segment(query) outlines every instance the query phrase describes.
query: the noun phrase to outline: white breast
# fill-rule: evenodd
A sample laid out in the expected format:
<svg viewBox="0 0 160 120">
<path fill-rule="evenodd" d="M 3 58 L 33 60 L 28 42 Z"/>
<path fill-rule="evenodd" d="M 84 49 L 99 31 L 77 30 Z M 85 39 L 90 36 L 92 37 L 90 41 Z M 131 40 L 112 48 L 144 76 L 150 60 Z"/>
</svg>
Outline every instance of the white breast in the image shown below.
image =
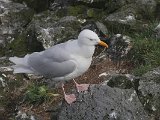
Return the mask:
<svg viewBox="0 0 160 120">
<path fill-rule="evenodd" d="M 85 58 L 78 56 L 73 56 L 77 58 L 74 60 L 74 61 L 76 65 L 76 67 L 74 71 L 70 74 L 66 76 L 65 75 L 65 80 L 67 80 L 75 78 L 81 75 L 87 71 L 91 64 L 92 58 L 93 57 L 89 58 Z"/>
</svg>

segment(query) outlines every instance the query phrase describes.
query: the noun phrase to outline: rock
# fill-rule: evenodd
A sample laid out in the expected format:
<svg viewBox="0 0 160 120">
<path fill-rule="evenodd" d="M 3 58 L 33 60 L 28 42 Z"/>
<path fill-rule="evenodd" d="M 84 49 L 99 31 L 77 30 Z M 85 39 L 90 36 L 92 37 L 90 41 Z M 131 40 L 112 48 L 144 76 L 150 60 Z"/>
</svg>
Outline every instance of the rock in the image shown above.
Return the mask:
<svg viewBox="0 0 160 120">
<path fill-rule="evenodd" d="M 41 42 L 43 46 L 45 49 L 50 47 L 54 45 L 55 44 L 66 41 L 73 38 L 77 37 L 78 34 L 80 29 L 81 23 L 76 17 L 72 16 L 67 16 L 61 17 L 57 16 L 55 12 L 51 11 L 45 11 L 45 12 L 35 15 L 35 16 L 32 21 L 29 25 L 27 29 L 27 31 L 28 31 L 32 30 L 37 40 L 37 41 Z M 28 34 L 29 36 L 31 35 L 29 34 Z"/>
<path fill-rule="evenodd" d="M 151 19 L 153 18 L 156 7 L 157 2 L 154 0 L 117 0 L 119 1 L 109 2 L 107 1 L 105 5 L 105 6 L 107 9 L 107 13 L 112 13 L 116 11 L 119 11 L 121 8 L 130 6 L 130 9 L 134 9 L 137 13 L 137 14 L 141 14 L 144 18 Z"/>
<path fill-rule="evenodd" d="M 138 98 L 135 91 L 131 89 L 126 89 L 112 88 L 108 86 L 105 84 L 102 84 L 98 85 L 93 85 L 90 87 L 90 91 L 87 93 L 81 93 L 79 94 L 76 102 L 70 105 L 69 105 L 65 103 L 62 108 L 58 115 L 58 120 L 106 120 L 128 120 L 126 119 L 135 120 L 149 120 L 149 118 L 147 114 L 144 110 L 143 107 Z"/>
<path fill-rule="evenodd" d="M 114 30 L 115 33 L 122 33 L 123 30 L 123 33 L 126 29 L 129 30 L 134 30 L 141 29 L 139 25 L 139 23 L 136 19 L 136 11 L 131 7 L 121 10 L 117 11 L 119 12 L 115 12 L 113 13 L 108 15 L 105 19 L 105 23 L 108 28 Z"/>
<path fill-rule="evenodd" d="M 6 47 L 7 43 L 11 42 L 17 34 L 21 33 L 24 29 L 25 26 L 30 22 L 33 15 L 33 11 L 22 4 L 4 1 L 0 1 L 0 49 L 2 49 L 0 53 L 0 57 L 1 55 L 3 56 L 5 51 L 4 48 Z"/>
<path fill-rule="evenodd" d="M 156 4 L 155 0 L 143 0 L 129 1 L 121 0 L 116 2 L 121 5 L 114 10 L 113 10 L 114 12 L 109 13 L 111 14 L 107 14 L 109 10 L 106 11 L 105 20 L 107 27 L 112 30 L 116 33 L 119 32 L 117 33 L 125 32 L 126 29 L 128 33 L 129 30 L 136 31 L 143 31 L 145 23 L 144 24 L 143 19 L 148 19 L 150 20 L 154 18 L 155 16 L 156 7 L 157 3 Z M 116 3 L 112 2 L 111 1 L 110 5 L 108 3 L 108 6 L 113 6 L 117 6 Z M 112 7 L 108 7 L 108 9 L 115 9 Z M 126 3 L 128 4 L 125 4 Z"/>
<path fill-rule="evenodd" d="M 112 2 L 110 1 L 106 1 L 105 6 L 107 9 L 106 13 L 107 12 L 108 13 L 112 13 L 120 8 L 129 4 L 135 3 L 135 0 L 117 0 L 113 1 Z"/>
<path fill-rule="evenodd" d="M 134 88 L 134 84 L 132 82 L 134 77 L 131 75 L 126 74 L 126 75 L 121 74 L 118 74 L 111 76 L 109 80 L 107 81 L 107 85 L 113 88 L 115 87 L 118 88 L 125 89 L 129 89 Z"/>
<path fill-rule="evenodd" d="M 120 62 L 118 61 L 122 60 L 122 58 L 126 57 L 128 53 L 131 49 L 132 47 L 131 38 L 128 36 L 126 36 L 121 34 L 117 34 L 115 35 L 110 38 L 110 46 L 108 50 L 107 49 L 107 54 L 108 52 L 109 56 L 111 59 L 112 60 L 116 62 Z"/>
<path fill-rule="evenodd" d="M 138 8 L 137 11 L 144 17 L 142 18 L 149 19 L 150 20 L 154 18 L 156 7 L 157 4 L 155 0 L 136 0 L 136 4 Z"/>
<path fill-rule="evenodd" d="M 154 114 L 156 116 L 155 119 L 160 119 L 160 100 L 159 102 L 160 94 L 160 67 L 156 68 L 148 72 L 141 77 L 143 78 L 140 78 L 139 83 L 138 92 L 139 90 L 139 97 L 145 108 L 150 114 Z"/>
<path fill-rule="evenodd" d="M 44 11 L 48 9 L 50 5 L 50 2 L 53 0 L 39 0 L 41 1 L 37 0 L 14 0 L 12 1 L 22 3 L 26 5 L 28 5 L 26 6 L 33 9 L 37 12 L 41 12 Z"/>
</svg>

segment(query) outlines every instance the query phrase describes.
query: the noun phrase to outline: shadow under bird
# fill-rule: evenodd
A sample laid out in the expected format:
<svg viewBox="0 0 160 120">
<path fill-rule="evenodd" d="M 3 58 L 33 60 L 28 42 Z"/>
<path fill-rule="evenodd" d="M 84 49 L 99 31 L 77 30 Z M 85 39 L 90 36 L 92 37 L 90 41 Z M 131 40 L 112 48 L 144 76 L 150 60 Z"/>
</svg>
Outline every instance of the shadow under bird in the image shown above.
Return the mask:
<svg viewBox="0 0 160 120">
<path fill-rule="evenodd" d="M 88 90 L 89 84 L 78 84 L 74 79 L 75 78 L 81 75 L 85 72 L 87 71 L 91 64 L 93 54 L 94 54 L 95 49 L 95 45 L 99 44 L 100 45 L 105 47 L 108 48 L 108 45 L 100 40 L 97 34 L 90 30 L 86 29 L 82 31 L 81 31 L 78 37 L 78 39 L 72 40 L 70 40 L 66 42 L 55 45 L 52 47 L 43 51 L 39 52 L 33 52 L 35 53 L 25 55 L 25 57 L 21 58 L 15 57 L 11 57 L 8 59 L 16 65 L 11 66 L 14 70 L 14 73 L 26 73 L 31 74 L 42 75 L 47 78 L 49 78 L 56 81 L 66 81 L 71 80 L 73 79 L 77 89 L 78 92 L 84 91 Z M 64 88 L 64 84 L 62 84 L 62 88 L 64 93 L 64 97 L 67 103 L 70 104 L 75 101 L 76 101 L 76 96 L 73 94 L 67 95 L 65 92 Z"/>
</svg>

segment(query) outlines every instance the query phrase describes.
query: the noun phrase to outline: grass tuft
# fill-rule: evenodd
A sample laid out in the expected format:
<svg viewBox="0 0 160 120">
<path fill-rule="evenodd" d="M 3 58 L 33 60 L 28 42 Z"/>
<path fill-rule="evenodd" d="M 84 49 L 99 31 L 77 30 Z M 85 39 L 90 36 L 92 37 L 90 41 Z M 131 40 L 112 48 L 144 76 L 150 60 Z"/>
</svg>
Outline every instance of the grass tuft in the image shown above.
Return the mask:
<svg viewBox="0 0 160 120">
<path fill-rule="evenodd" d="M 32 84 L 34 85 L 29 86 L 27 91 L 26 92 L 26 99 L 25 100 L 30 103 L 32 104 L 39 103 L 39 104 L 43 102 L 47 99 L 47 95 L 48 89 L 46 86 L 39 86 Z"/>
<path fill-rule="evenodd" d="M 133 73 L 138 76 L 140 76 L 149 70 L 155 67 L 160 66 L 160 40 L 157 40 L 153 35 L 153 28 L 157 27 L 156 26 L 156 24 L 154 23 L 152 24 L 141 33 L 137 33 L 130 35 L 133 39 L 133 44 L 134 44 L 132 49 L 129 54 L 129 58 L 133 64 L 134 68 Z"/>
</svg>

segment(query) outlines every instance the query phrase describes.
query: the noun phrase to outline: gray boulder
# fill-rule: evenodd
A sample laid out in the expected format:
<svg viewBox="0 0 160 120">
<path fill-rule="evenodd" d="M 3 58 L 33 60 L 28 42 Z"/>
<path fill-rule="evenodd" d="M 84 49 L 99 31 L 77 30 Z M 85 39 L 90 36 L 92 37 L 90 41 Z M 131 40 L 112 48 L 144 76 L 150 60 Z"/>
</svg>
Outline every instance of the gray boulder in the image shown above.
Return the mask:
<svg viewBox="0 0 160 120">
<path fill-rule="evenodd" d="M 160 99 L 159 101 L 160 97 L 160 67 L 157 68 L 152 70 L 143 75 L 141 79 L 140 77 L 138 90 L 139 92 L 139 97 L 145 108 L 150 114 L 154 114 L 156 116 L 155 119 L 160 119 Z"/>
<path fill-rule="evenodd" d="M 106 11 L 105 20 L 107 26 L 115 32 L 119 32 L 120 33 L 125 32 L 125 30 L 139 31 L 143 31 L 145 27 L 145 22 L 144 24 L 143 19 L 148 19 L 150 20 L 154 18 L 155 16 L 156 7 L 158 3 L 154 0 L 140 0 L 130 1 L 120 0 L 122 1 L 117 1 L 117 4 L 121 5 L 119 6 L 115 9 L 112 7 L 108 7 L 111 6 L 117 6 L 116 3 L 112 2 L 109 3 L 112 4 L 108 6 Z M 108 11 L 110 11 L 110 9 L 114 9 L 115 10 L 111 10 L 110 14 L 108 14 Z M 118 4 L 121 3 L 122 5 Z"/>
<path fill-rule="evenodd" d="M 125 30 L 134 30 L 141 29 L 139 22 L 136 17 L 137 16 L 136 13 L 135 9 L 131 7 L 127 7 L 129 8 L 125 8 L 113 13 L 108 15 L 108 16 L 105 17 L 105 23 L 109 29 L 113 29 L 115 31 L 113 32 L 120 33 L 125 32 Z"/>
<path fill-rule="evenodd" d="M 78 97 L 76 102 L 70 105 L 64 103 L 58 115 L 58 120 L 129 120 L 127 119 L 134 120 L 149 120 L 149 118 L 147 114 L 144 110 L 142 105 L 139 100 L 136 93 L 133 89 L 126 89 L 112 88 L 106 85 L 106 83 L 102 83 L 104 84 L 96 85 L 92 85 L 90 88 L 89 92 L 85 93 L 81 93 L 76 97 Z"/>
<path fill-rule="evenodd" d="M 30 22 L 33 15 L 33 11 L 25 6 L 21 4 L 17 3 L 12 3 L 14 2 L 0 0 L 0 49 L 2 49 L 0 53 L 1 55 L 3 54 L 2 51 L 4 52 L 4 47 L 6 47 L 7 43 L 8 43 L 13 40 L 16 35 L 22 32 L 28 23 Z"/>
<path fill-rule="evenodd" d="M 28 32 L 32 30 L 37 40 L 37 41 L 41 42 L 43 46 L 45 49 L 50 47 L 54 45 L 55 44 L 66 41 L 73 38 L 77 37 L 78 33 L 80 29 L 81 23 L 76 17 L 70 16 L 66 16 L 62 17 L 58 16 L 55 12 L 51 11 L 45 11 L 45 12 L 35 15 L 32 21 L 29 25 L 27 29 Z M 29 32 L 28 34 L 30 35 Z"/>
<path fill-rule="evenodd" d="M 110 46 L 107 51 L 108 54 L 112 61 L 119 63 L 117 62 L 122 62 L 120 61 L 125 59 L 123 58 L 126 58 L 128 54 L 132 47 L 132 41 L 131 43 L 132 39 L 128 36 L 120 34 L 115 34 L 117 35 L 113 35 L 110 39 Z"/>
</svg>

